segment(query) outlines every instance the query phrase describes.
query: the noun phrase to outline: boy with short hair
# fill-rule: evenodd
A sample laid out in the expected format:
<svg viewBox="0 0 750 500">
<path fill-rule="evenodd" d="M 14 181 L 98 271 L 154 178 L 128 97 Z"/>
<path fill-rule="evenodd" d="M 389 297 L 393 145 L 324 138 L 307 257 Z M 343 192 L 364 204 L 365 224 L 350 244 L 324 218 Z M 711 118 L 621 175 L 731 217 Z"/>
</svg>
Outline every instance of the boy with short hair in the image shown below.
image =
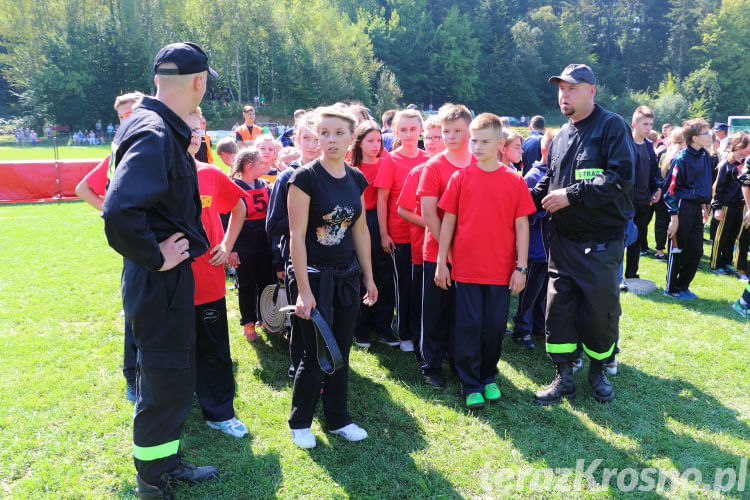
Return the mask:
<svg viewBox="0 0 750 500">
<path fill-rule="evenodd" d="M 216 148 L 217 155 L 221 158 L 221 160 L 227 167 L 231 167 L 238 152 L 239 151 L 235 140 L 231 136 L 227 136 L 218 141 Z"/>
<path fill-rule="evenodd" d="M 423 249 L 423 283 L 422 320 L 420 342 L 420 352 L 422 356 L 422 370 L 425 382 L 436 390 L 444 390 L 444 381 L 441 375 L 441 366 L 444 355 L 451 347 L 449 340 L 452 336 L 452 317 L 454 305 L 454 289 L 444 290 L 436 285 L 435 275 L 441 225 L 443 213 L 438 207 L 438 201 L 444 192 L 453 173 L 475 162 L 469 150 L 469 125 L 471 121 L 471 113 L 465 106 L 447 103 L 440 108 L 438 113 L 441 123 L 443 140 L 447 149 L 427 161 L 421 175 L 417 191 L 425 224 L 425 239 Z"/>
<path fill-rule="evenodd" d="M 633 199 L 635 210 L 633 221 L 638 231 L 637 240 L 627 247 L 625 274 L 625 279 L 639 278 L 638 271 L 640 256 L 648 255 L 648 226 L 653 215 L 653 204 L 661 198 L 661 191 L 659 187 L 660 178 L 657 159 L 651 142 L 646 138 L 653 127 L 654 113 L 648 106 L 640 106 L 633 112 L 632 125 L 636 156 Z"/>
<path fill-rule="evenodd" d="M 707 150 L 711 140 L 710 124 L 702 119 L 692 119 L 683 123 L 683 133 L 687 146 L 676 155 L 667 191 L 663 197 L 671 218 L 667 232 L 669 237 L 669 257 L 665 295 L 684 300 L 698 298 L 688 288 L 694 277 L 703 252 L 703 228 L 708 217 L 707 203 L 710 203 L 712 187 L 710 154 Z"/>
<path fill-rule="evenodd" d="M 510 294 L 518 294 L 525 287 L 529 236 L 528 215 L 535 213 L 536 209 L 524 180 L 513 169 L 497 161 L 498 154 L 504 143 L 500 118 L 492 113 L 482 113 L 471 122 L 470 128 L 472 152 L 477 162 L 452 174 L 447 188 L 441 197 L 438 206 L 445 211 L 441 227 L 439 249 L 435 279 L 438 285 L 445 290 L 455 281 L 456 298 L 454 356 L 456 370 L 469 408 L 483 407 L 486 401 L 497 401 L 501 395 L 495 379 L 509 307 Z M 453 269 L 449 270 L 447 263 L 448 252 L 452 248 Z"/>
<path fill-rule="evenodd" d="M 411 265 L 411 289 L 409 319 L 409 325 L 414 345 L 419 345 L 421 327 L 423 268 L 422 251 L 424 243 L 425 229 L 425 223 L 422 218 L 420 200 L 416 193 L 424 164 L 421 164 L 412 169 L 407 176 L 397 202 L 398 206 L 397 214 L 410 223 Z M 434 115 L 424 123 L 424 137 L 425 151 L 430 158 L 443 151 L 445 147 L 442 137 L 442 127 L 439 119 Z M 421 361 L 419 349 L 415 349 L 416 358 Z"/>
<path fill-rule="evenodd" d="M 418 147 L 419 138 L 423 130 L 421 114 L 417 110 L 407 109 L 398 112 L 393 121 L 397 136 L 401 144 L 386 157 L 381 160 L 373 185 L 378 191 L 377 211 L 382 249 L 389 254 L 392 260 L 396 287 L 395 293 L 396 303 L 396 322 L 400 349 L 405 352 L 414 352 L 414 346 L 409 325 L 411 286 L 411 263 L 410 224 L 398 215 L 397 202 L 407 176 L 412 169 L 426 162 L 429 158 L 426 152 Z"/>
</svg>

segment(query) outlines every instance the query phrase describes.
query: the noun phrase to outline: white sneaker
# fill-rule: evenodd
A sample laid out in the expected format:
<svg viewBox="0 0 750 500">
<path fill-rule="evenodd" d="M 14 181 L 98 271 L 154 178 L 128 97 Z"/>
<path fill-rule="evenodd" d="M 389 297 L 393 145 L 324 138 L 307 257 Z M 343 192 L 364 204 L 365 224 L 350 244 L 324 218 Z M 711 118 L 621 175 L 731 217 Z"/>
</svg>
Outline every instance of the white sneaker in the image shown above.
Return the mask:
<svg viewBox="0 0 750 500">
<path fill-rule="evenodd" d="M 306 449 L 310 449 L 316 447 L 316 442 L 315 435 L 312 433 L 311 428 L 306 428 L 302 429 L 291 429 L 292 439 L 295 445 L 301 448 Z"/>
<path fill-rule="evenodd" d="M 572 369 L 572 372 L 575 373 L 581 368 L 583 363 L 581 358 L 574 359 L 576 360 L 570 362 L 570 365 Z"/>
<path fill-rule="evenodd" d="M 210 428 L 218 430 L 228 435 L 238 438 L 242 438 L 248 434 L 248 430 L 244 424 L 236 418 L 234 418 L 224 421 L 218 422 L 210 421 L 206 421 L 206 423 Z"/>
<path fill-rule="evenodd" d="M 404 340 L 400 341 L 400 350 L 404 352 L 414 352 L 414 348 L 413 341 L 411 340 Z"/>
<path fill-rule="evenodd" d="M 606 372 L 611 375 L 616 375 L 618 370 L 617 369 L 618 364 L 616 359 L 611 363 L 609 363 L 605 365 Z"/>
<path fill-rule="evenodd" d="M 339 429 L 329 431 L 333 434 L 341 436 L 348 441 L 353 442 L 360 441 L 365 439 L 369 436 L 365 430 L 353 423 L 351 423 Z"/>
</svg>

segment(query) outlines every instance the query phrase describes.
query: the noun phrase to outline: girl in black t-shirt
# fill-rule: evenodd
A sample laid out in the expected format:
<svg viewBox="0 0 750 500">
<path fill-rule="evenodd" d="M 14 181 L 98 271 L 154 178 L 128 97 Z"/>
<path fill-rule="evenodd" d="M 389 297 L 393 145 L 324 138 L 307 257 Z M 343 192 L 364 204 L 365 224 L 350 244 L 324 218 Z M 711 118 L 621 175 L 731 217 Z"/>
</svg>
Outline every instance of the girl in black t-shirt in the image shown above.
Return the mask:
<svg viewBox="0 0 750 500">
<path fill-rule="evenodd" d="M 288 204 L 292 268 L 298 291 L 295 312 L 301 319 L 299 323 L 305 347 L 304 355 L 295 376 L 289 422 L 294 443 L 303 448 L 313 448 L 316 443 L 310 428 L 315 407 L 324 387 L 322 396 L 326 423 L 330 432 L 340 435 L 349 441 L 358 441 L 367 438 L 366 431 L 353 423 L 347 407 L 348 357 L 356 324 L 360 298 L 359 285 L 360 273 L 365 288 L 364 303 L 371 306 L 377 299 L 377 290 L 372 277 L 369 234 L 363 212 L 363 192 L 368 183 L 363 174 L 345 163 L 345 155 L 352 142 L 355 119 L 345 108 L 331 107 L 321 109 L 316 127 L 321 147 L 322 158 L 296 170 L 289 181 Z M 343 366 L 330 375 L 324 374 L 317 363 L 316 330 L 309 317 L 313 308 L 317 309 L 330 326 L 343 359 Z"/>
<path fill-rule="evenodd" d="M 265 228 L 265 221 L 270 191 L 267 183 L 259 178 L 263 173 L 264 167 L 259 151 L 252 147 L 241 150 L 237 155 L 229 175 L 237 185 L 248 194 L 243 199 L 247 207 L 247 215 L 232 252 L 229 257 L 229 264 L 237 269 L 238 297 L 241 318 L 240 322 L 244 327 L 244 333 L 247 340 L 253 342 L 257 337 L 256 327 L 264 328 L 258 317 L 258 300 L 265 286 L 274 282 L 271 251 Z"/>
</svg>

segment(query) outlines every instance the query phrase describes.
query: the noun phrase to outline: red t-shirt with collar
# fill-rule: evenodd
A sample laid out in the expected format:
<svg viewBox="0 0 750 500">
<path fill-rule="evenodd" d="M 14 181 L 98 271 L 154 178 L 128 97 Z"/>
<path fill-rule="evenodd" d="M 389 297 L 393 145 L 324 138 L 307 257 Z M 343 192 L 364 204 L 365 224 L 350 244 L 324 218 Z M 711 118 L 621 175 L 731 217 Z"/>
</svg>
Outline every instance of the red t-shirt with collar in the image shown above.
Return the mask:
<svg viewBox="0 0 750 500">
<path fill-rule="evenodd" d="M 91 188 L 95 193 L 101 196 L 105 195 L 106 186 L 108 181 L 107 172 L 109 165 L 110 155 L 109 155 L 104 159 L 86 175 L 83 179 Z"/>
<path fill-rule="evenodd" d="M 421 216 L 421 201 L 417 194 L 417 189 L 421 174 L 424 168 L 424 164 L 416 167 L 407 175 L 400 195 L 396 205 Z M 410 230 L 411 256 L 412 264 L 417 265 L 422 265 L 422 252 L 426 228 L 413 224 L 409 224 Z"/>
<path fill-rule="evenodd" d="M 516 244 L 515 219 L 535 213 L 536 209 L 524 179 L 512 169 L 504 165 L 492 172 L 485 172 L 474 163 L 453 174 L 445 191 L 437 205 L 446 212 L 454 213 L 457 218 L 453 241 L 452 266 L 452 278 L 457 282 L 499 285 L 507 285 L 516 266 Z"/>
<path fill-rule="evenodd" d="M 387 226 L 389 234 L 395 243 L 410 243 L 409 223 L 397 215 L 397 201 L 403 187 L 406 177 L 413 168 L 429 160 L 428 154 L 419 148 L 417 155 L 413 158 L 407 157 L 399 151 L 391 152 L 389 158 L 381 160 L 381 164 L 373 186 L 378 189 L 389 189 Z"/>
<path fill-rule="evenodd" d="M 417 197 L 430 196 L 437 197 L 438 201 L 446 188 L 452 174 L 460 168 L 451 163 L 445 156 L 447 149 L 433 157 L 426 163 L 424 168 L 420 177 L 417 193 Z M 426 226 L 423 249 L 423 260 L 436 263 L 439 247 L 439 235 L 433 236 Z M 443 211 L 438 205 L 437 215 L 442 221 Z M 477 164 L 472 155 L 471 164 Z"/>
<path fill-rule="evenodd" d="M 220 243 L 224 237 L 224 231 L 219 214 L 229 212 L 246 193 L 239 188 L 220 168 L 196 160 L 196 164 L 200 196 L 202 204 L 201 220 L 209 240 L 209 249 Z M 197 305 L 217 301 L 226 295 L 224 265 L 214 266 L 209 261 L 212 255 L 210 251 L 205 253 L 193 261 L 192 266 L 195 282 L 194 304 Z"/>
</svg>

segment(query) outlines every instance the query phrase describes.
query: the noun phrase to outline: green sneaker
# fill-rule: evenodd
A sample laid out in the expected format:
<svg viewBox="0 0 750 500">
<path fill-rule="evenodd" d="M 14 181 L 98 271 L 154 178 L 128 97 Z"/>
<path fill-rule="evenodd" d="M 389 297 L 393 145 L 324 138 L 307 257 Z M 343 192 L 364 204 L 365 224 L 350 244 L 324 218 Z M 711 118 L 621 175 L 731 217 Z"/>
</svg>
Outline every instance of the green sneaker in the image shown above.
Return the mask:
<svg viewBox="0 0 750 500">
<path fill-rule="evenodd" d="M 484 393 L 484 399 L 488 402 L 493 402 L 498 401 L 501 397 L 501 392 L 499 388 L 496 383 L 492 383 L 485 385 L 483 393 Z"/>
<path fill-rule="evenodd" d="M 466 396 L 466 404 L 468 408 L 472 409 L 479 408 L 483 408 L 485 405 L 485 400 L 481 393 L 471 393 Z"/>
</svg>

